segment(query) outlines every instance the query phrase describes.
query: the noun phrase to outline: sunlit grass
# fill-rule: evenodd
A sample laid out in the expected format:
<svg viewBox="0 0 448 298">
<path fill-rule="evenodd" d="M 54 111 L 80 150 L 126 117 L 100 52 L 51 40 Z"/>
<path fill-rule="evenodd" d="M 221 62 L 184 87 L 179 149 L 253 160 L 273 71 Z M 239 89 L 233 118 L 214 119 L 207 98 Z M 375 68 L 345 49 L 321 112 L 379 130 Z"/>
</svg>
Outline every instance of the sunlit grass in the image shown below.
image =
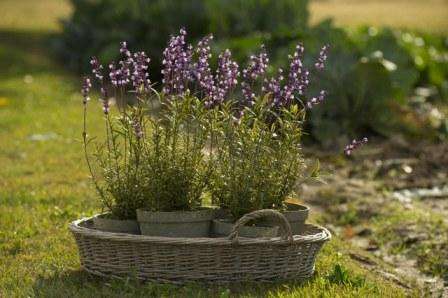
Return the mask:
<svg viewBox="0 0 448 298">
<path fill-rule="evenodd" d="M 60 29 L 58 20 L 69 15 L 71 8 L 68 1 L 64 0 L 2 0 L 0 3 L 0 30 L 31 30 L 35 31 L 54 30 Z"/>
<path fill-rule="evenodd" d="M 361 0 L 312 0 L 310 5 L 311 17 L 311 22 L 316 23 L 323 19 L 330 17 L 335 18 L 335 24 L 343 26 L 355 27 L 360 25 L 389 26 L 400 28 L 416 29 L 420 31 L 444 33 L 448 32 L 448 1 L 442 0 Z"/>
</svg>

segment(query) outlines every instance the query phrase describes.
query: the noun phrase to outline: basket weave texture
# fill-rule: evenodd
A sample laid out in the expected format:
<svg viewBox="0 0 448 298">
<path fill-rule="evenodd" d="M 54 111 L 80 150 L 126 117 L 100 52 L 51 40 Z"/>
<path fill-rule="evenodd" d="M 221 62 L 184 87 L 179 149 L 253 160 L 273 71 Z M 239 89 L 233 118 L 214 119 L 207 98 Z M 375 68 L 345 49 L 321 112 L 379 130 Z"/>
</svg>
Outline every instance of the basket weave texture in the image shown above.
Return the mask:
<svg viewBox="0 0 448 298">
<path fill-rule="evenodd" d="M 91 217 L 72 222 L 69 227 L 77 242 L 82 267 L 87 271 L 95 275 L 122 278 L 130 275 L 142 280 L 180 284 L 190 282 L 223 283 L 247 281 L 258 281 L 271 282 L 281 280 L 305 280 L 313 275 L 316 256 L 324 243 L 332 237 L 329 231 L 322 227 L 311 225 L 306 225 L 304 234 L 292 236 L 290 225 L 284 216 L 275 210 L 266 209 L 249 213 L 236 222 L 232 232 L 225 238 L 179 238 L 157 237 L 106 232 L 93 229 Z M 282 232 L 282 237 L 270 238 L 243 238 L 238 236 L 238 229 L 248 222 L 263 217 L 269 217 L 277 220 Z"/>
</svg>

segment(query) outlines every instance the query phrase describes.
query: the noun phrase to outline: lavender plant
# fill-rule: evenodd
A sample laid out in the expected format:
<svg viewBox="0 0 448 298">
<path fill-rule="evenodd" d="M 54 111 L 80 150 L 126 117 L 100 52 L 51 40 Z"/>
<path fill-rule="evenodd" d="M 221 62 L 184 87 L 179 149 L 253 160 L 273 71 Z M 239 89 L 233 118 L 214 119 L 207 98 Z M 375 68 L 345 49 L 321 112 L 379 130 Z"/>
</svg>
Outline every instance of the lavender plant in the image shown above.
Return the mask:
<svg viewBox="0 0 448 298">
<path fill-rule="evenodd" d="M 214 168 L 210 190 L 214 202 L 226 209 L 236 218 L 254 210 L 266 208 L 285 209 L 284 202 L 293 192 L 298 182 L 314 176 L 314 171 L 307 171 L 301 151 L 302 128 L 307 110 L 324 101 L 326 91 L 321 91 L 318 96 L 307 99 L 307 91 L 310 84 L 310 70 L 306 69 L 303 63 L 304 47 L 299 44 L 290 58 L 289 70 L 287 74 L 280 68 L 275 76 L 268 78 L 266 72 L 269 60 L 263 46 L 259 54 L 251 56 L 248 66 L 242 72 L 242 80 L 240 84 L 242 97 L 230 98 L 219 102 L 220 118 L 217 128 L 218 135 L 212 157 Z M 323 46 L 315 66 L 317 72 L 323 69 L 327 54 L 328 46 Z M 234 81 L 226 83 L 230 88 L 234 88 Z M 229 77 L 232 72 L 228 71 Z"/>
<path fill-rule="evenodd" d="M 121 45 L 120 51 L 122 58 L 116 63 L 110 63 L 107 75 L 96 57 L 91 59 L 92 73 L 99 88 L 105 123 L 105 140 L 90 138 L 87 134 L 87 104 L 92 84 L 90 78 L 85 78 L 82 89 L 84 108 L 84 130 L 83 135 L 85 155 L 90 172 L 104 208 L 118 219 L 135 219 L 137 209 L 142 208 L 157 211 L 190 210 L 200 206 L 202 193 L 208 182 L 210 165 L 204 159 L 203 148 L 207 139 L 207 127 L 204 123 L 205 112 L 204 105 L 198 99 L 188 95 L 187 88 L 189 73 L 188 49 L 184 43 L 182 35 L 171 39 L 165 54 L 164 86 L 161 94 L 154 90 L 148 74 L 150 60 L 144 52 L 131 52 L 124 41 Z M 117 105 L 117 111 L 111 111 L 112 97 Z M 95 144 L 94 153 L 89 152 L 91 144 Z"/>
<path fill-rule="evenodd" d="M 186 95 L 161 101 L 161 111 L 159 117 L 148 120 L 152 131 L 146 141 L 147 147 L 144 152 L 145 161 L 143 166 L 145 183 L 143 187 L 146 196 L 142 208 L 151 211 L 157 211 L 194 210 L 201 207 L 203 193 L 208 185 L 212 169 L 211 163 L 205 158 L 204 149 L 210 133 L 210 127 L 206 121 L 208 112 L 204 107 L 203 103 L 196 98 Z"/>
<path fill-rule="evenodd" d="M 263 120 L 270 116 L 271 120 L 273 115 L 270 109 L 269 96 L 265 96 L 264 100 L 258 100 L 251 109 L 246 109 L 237 122 L 233 120 L 233 112 L 227 106 L 222 112 L 223 120 L 220 124 L 219 130 L 221 135 L 216 142 L 215 151 L 213 155 L 214 172 L 210 189 L 214 202 L 226 209 L 236 218 L 254 210 L 270 208 L 283 209 L 285 200 L 292 192 L 296 184 L 297 180 L 305 178 L 306 169 L 301 151 L 301 140 L 303 120 L 303 112 L 296 104 L 282 110 L 282 118 L 270 123 Z"/>
<path fill-rule="evenodd" d="M 233 59 L 229 49 L 218 55 L 216 71 L 212 71 L 210 60 L 212 35 L 206 36 L 194 47 L 187 43 L 187 32 L 182 28 L 177 35 L 170 38 L 163 53 L 162 92 L 158 94 L 149 80 L 148 69 L 149 59 L 144 52 L 132 53 L 123 42 L 120 51 L 123 59 L 109 65 L 108 80 L 97 58 L 92 58 L 92 72 L 99 86 L 105 121 L 106 140 L 98 146 L 95 154 L 96 168 L 92 163 L 87 149 L 92 139 L 87 137 L 86 128 L 83 135 L 87 162 L 97 189 L 105 207 L 119 218 L 133 218 L 138 207 L 153 211 L 191 210 L 201 207 L 201 199 L 205 191 L 210 192 L 214 203 L 230 210 L 235 217 L 260 208 L 284 208 L 284 200 L 292 194 L 297 182 L 314 175 L 308 173 L 301 151 L 302 128 L 307 111 L 325 100 L 326 91 L 322 90 L 316 96 L 310 96 L 309 91 L 313 72 L 323 71 L 329 46 L 322 47 L 313 69 L 308 69 L 303 62 L 305 48 L 299 43 L 290 57 L 288 72 L 279 69 L 274 75 L 269 70 L 269 60 L 266 50 L 262 45 L 260 52 L 250 57 L 248 65 L 240 71 L 239 65 Z M 86 77 L 82 90 L 85 112 L 92 85 L 90 79 Z M 116 115 L 110 112 L 110 93 L 114 97 L 118 107 Z M 356 142 L 349 147 L 350 152 L 360 145 Z"/>
<path fill-rule="evenodd" d="M 142 163 L 145 144 L 143 140 L 145 126 L 144 113 L 146 106 L 145 95 L 150 89 L 150 83 L 147 75 L 149 60 L 143 52 L 131 54 L 126 47 L 126 43 L 122 43 L 121 51 L 124 58 L 117 64 L 113 63 L 109 65 L 108 81 L 103 67 L 96 58 L 91 58 L 92 73 L 99 88 L 105 125 L 105 138 L 97 139 L 87 136 L 87 103 L 89 99 L 89 92 L 92 86 L 90 78 L 85 78 L 82 90 L 84 109 L 84 127 L 83 136 L 85 157 L 92 179 L 101 199 L 103 208 L 110 212 L 112 217 L 119 219 L 131 219 L 136 217 L 136 209 L 142 205 L 145 196 L 142 185 L 144 184 Z M 119 109 L 115 114 L 110 112 L 111 98 L 108 94 L 113 93 L 116 101 L 120 102 Z M 136 102 L 132 106 L 124 103 L 124 98 L 129 92 L 135 95 Z M 89 151 L 90 145 L 95 145 L 95 151 L 91 155 Z"/>
</svg>

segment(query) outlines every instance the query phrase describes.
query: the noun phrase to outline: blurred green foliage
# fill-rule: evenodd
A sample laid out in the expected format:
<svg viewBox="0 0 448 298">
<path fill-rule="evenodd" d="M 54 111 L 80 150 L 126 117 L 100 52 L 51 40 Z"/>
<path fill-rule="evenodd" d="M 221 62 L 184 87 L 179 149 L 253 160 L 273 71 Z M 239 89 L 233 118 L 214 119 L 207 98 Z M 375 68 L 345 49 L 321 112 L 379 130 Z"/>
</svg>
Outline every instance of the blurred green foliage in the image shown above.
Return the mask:
<svg viewBox="0 0 448 298">
<path fill-rule="evenodd" d="M 432 121 L 429 113 L 433 104 L 437 105 L 448 100 L 448 39 L 445 37 L 386 28 L 362 27 L 354 31 L 350 31 L 335 27 L 329 19 L 296 35 L 270 36 L 264 40 L 270 51 L 274 53 L 273 61 L 275 65 L 287 66 L 285 53 L 291 50 L 298 41 L 302 42 L 308 51 L 315 55 L 323 44 L 330 44 L 331 48 L 324 73 L 313 73 L 314 86 L 329 91 L 326 102 L 313 108 L 310 116 L 309 127 L 312 137 L 321 143 L 331 146 L 344 144 L 351 138 L 363 135 L 377 134 L 387 137 L 403 133 L 412 137 L 421 137 L 438 138 L 447 136 L 438 134 L 443 131 L 443 121 Z M 416 104 L 415 90 L 418 86 L 423 92 Z M 314 62 L 312 59 L 304 61 L 310 68 Z M 310 92 L 309 97 L 316 95 L 319 90 L 315 89 Z M 422 110 L 421 105 L 430 105 L 427 112 Z"/>
<path fill-rule="evenodd" d="M 191 41 L 197 40 L 201 37 L 212 32 L 218 39 L 243 36 L 256 32 L 283 32 L 293 31 L 306 26 L 308 19 L 307 0 L 150 0 L 132 0 L 128 1 L 114 0 L 71 0 L 74 12 L 70 19 L 63 21 L 63 32 L 56 44 L 57 49 L 64 61 L 72 68 L 79 71 L 85 71 L 90 57 L 96 55 L 103 61 L 109 61 L 115 57 L 117 46 L 120 41 L 128 41 L 132 48 L 145 50 L 152 59 L 153 69 L 159 70 L 162 52 L 168 41 L 170 35 L 178 32 L 179 28 L 185 27 L 189 33 L 189 37 Z M 152 72 L 158 74 L 157 70 Z"/>
<path fill-rule="evenodd" d="M 74 8 L 73 16 L 64 22 L 64 30 L 58 41 L 57 47 L 66 64 L 80 71 L 85 71 L 90 57 L 96 55 L 103 61 L 114 60 L 119 41 L 127 40 L 133 49 L 144 49 L 152 59 L 151 63 L 153 79 L 159 79 L 161 54 L 170 35 L 184 25 L 192 42 L 209 33 L 216 35 L 214 53 L 230 48 L 235 59 L 244 64 L 250 54 L 258 51 L 260 44 L 264 43 L 270 53 L 271 63 L 270 71 L 288 66 L 287 56 L 298 42 L 302 42 L 312 55 L 304 62 L 311 67 L 322 44 L 331 45 L 326 71 L 312 74 L 314 79 L 319 81 L 313 85 L 328 91 L 327 102 L 314 108 L 310 116 L 309 131 L 314 139 L 332 146 L 344 143 L 356 136 L 374 134 L 390 136 L 400 132 L 420 137 L 429 134 L 425 131 L 432 122 L 424 118 L 428 115 L 414 115 L 410 101 L 417 86 L 429 91 L 420 102 L 442 102 L 448 100 L 448 37 L 382 28 L 364 27 L 354 30 L 347 30 L 335 27 L 329 19 L 312 27 L 308 25 L 308 0 L 155 0 L 151 1 L 135 0 L 125 2 L 118 0 L 72 0 Z M 315 96 L 320 90 L 310 90 L 309 97 Z"/>
</svg>

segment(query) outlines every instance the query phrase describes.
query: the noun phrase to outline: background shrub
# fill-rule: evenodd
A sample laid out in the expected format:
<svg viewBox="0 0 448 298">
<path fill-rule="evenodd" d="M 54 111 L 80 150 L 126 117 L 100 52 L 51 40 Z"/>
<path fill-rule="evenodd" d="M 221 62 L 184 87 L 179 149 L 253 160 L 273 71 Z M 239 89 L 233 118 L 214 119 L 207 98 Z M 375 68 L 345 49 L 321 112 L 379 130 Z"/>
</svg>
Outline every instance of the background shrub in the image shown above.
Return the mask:
<svg viewBox="0 0 448 298">
<path fill-rule="evenodd" d="M 161 53 L 166 45 L 170 35 L 178 32 L 179 28 L 184 26 L 190 33 L 190 37 L 194 41 L 207 34 L 213 32 L 219 39 L 244 36 L 256 32 L 285 32 L 299 29 L 306 26 L 308 19 L 307 0 L 154 0 L 150 1 L 142 0 L 123 1 L 119 0 L 71 0 L 74 12 L 70 19 L 63 21 L 63 32 L 57 43 L 57 49 L 60 55 L 69 66 L 79 71 L 84 71 L 91 56 L 98 55 L 100 60 L 107 61 L 116 58 L 116 46 L 121 41 L 125 40 L 136 49 L 144 49 L 152 59 L 152 74 L 159 74 Z"/>
</svg>

